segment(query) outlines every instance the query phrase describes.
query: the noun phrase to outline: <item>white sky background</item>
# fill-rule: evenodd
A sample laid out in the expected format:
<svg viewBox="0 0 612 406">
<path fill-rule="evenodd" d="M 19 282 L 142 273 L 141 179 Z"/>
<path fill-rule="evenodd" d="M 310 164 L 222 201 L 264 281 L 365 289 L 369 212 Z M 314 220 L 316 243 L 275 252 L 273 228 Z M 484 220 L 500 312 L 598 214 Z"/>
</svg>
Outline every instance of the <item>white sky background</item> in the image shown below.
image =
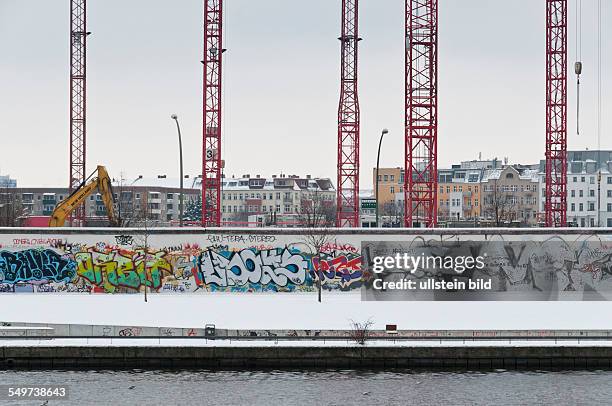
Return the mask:
<svg viewBox="0 0 612 406">
<path fill-rule="evenodd" d="M 226 0 L 224 156 L 227 175 L 308 174 L 336 178 L 336 125 L 339 90 L 339 64 L 340 0 Z M 196 174 L 201 172 L 202 0 L 88 0 L 88 30 L 93 33 L 88 39 L 88 172 L 98 164 L 106 164 L 112 176 L 132 179 L 141 174 L 148 178 L 161 174 L 178 178 L 178 149 L 172 113 L 179 114 L 183 131 L 185 173 Z M 440 106 L 439 167 L 446 167 L 461 160 L 507 156 L 512 162 L 535 163 L 544 156 L 545 116 L 545 0 L 440 0 Z M 20 186 L 65 186 L 68 180 L 69 122 L 69 0 L 0 0 L 0 172 L 17 178 Z M 360 17 L 360 97 L 362 113 L 362 188 L 370 188 L 379 132 L 384 127 L 391 129 L 383 147 L 381 166 L 403 166 L 403 118 L 404 2 L 400 0 L 361 0 Z M 595 117 L 595 0 L 583 0 L 583 136 L 575 136 L 575 78 L 570 67 L 569 149 L 596 148 Z M 603 0 L 603 62 L 604 70 L 602 148 L 612 148 L 610 105 L 612 82 L 606 74 L 612 69 L 612 1 Z M 570 1 L 570 65 L 575 61 L 575 0 Z"/>
</svg>

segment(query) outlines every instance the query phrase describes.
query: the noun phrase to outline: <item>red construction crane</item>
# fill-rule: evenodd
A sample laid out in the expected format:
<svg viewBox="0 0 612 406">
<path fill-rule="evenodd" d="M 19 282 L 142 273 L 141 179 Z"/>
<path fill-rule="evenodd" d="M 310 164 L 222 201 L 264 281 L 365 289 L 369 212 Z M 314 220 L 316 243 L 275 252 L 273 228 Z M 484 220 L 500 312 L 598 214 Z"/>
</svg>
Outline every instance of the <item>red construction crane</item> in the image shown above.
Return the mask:
<svg viewBox="0 0 612 406">
<path fill-rule="evenodd" d="M 203 160 L 202 183 L 202 227 L 219 227 L 221 223 L 221 190 L 222 172 L 221 149 L 222 99 L 222 55 L 225 50 L 222 46 L 223 32 L 223 0 L 204 0 L 204 25 L 203 82 Z"/>
<path fill-rule="evenodd" d="M 405 81 L 406 90 L 405 97 L 405 131 L 404 222 L 405 227 L 435 227 L 437 223 L 437 138 L 438 114 L 438 0 L 406 0 L 406 40 Z"/>
<path fill-rule="evenodd" d="M 71 28 L 70 55 L 71 53 L 70 66 L 70 171 L 69 187 L 70 193 L 77 189 L 85 182 L 86 176 L 86 40 L 89 33 L 86 29 L 86 0 L 71 0 L 71 14 L 70 18 Z M 82 204 L 74 213 L 73 218 L 82 223 L 85 217 L 85 208 Z"/>
<path fill-rule="evenodd" d="M 567 79 L 567 41 L 568 7 L 567 0 L 546 0 L 547 30 L 547 45 L 546 62 L 547 68 L 546 91 L 546 174 L 545 222 L 547 227 L 565 227 L 567 223 Z"/>
<path fill-rule="evenodd" d="M 342 0 L 342 30 L 340 38 L 341 44 L 341 85 L 338 115 L 338 141 L 337 174 L 338 178 L 337 201 L 337 212 L 336 223 L 337 227 L 359 227 L 359 174 L 360 112 L 358 96 L 358 44 L 360 40 L 358 33 L 358 0 Z"/>
</svg>

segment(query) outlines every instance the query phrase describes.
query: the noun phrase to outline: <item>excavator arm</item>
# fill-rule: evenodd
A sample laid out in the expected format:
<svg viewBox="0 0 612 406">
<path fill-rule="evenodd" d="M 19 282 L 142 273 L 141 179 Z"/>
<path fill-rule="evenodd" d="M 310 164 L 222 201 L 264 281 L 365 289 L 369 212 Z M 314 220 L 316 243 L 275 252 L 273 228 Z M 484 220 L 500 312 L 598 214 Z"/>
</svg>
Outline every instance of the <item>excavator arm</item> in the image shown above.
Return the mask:
<svg viewBox="0 0 612 406">
<path fill-rule="evenodd" d="M 78 207 L 86 201 L 87 197 L 91 195 L 97 189 L 101 195 L 111 224 L 111 226 L 118 226 L 119 222 L 115 214 L 114 201 L 111 180 L 104 166 L 98 166 L 96 170 L 97 176 L 92 179 L 93 173 L 82 186 L 77 189 L 64 200 L 57 205 L 53 212 L 49 223 L 49 227 L 60 227 L 64 226 L 66 218 Z"/>
</svg>

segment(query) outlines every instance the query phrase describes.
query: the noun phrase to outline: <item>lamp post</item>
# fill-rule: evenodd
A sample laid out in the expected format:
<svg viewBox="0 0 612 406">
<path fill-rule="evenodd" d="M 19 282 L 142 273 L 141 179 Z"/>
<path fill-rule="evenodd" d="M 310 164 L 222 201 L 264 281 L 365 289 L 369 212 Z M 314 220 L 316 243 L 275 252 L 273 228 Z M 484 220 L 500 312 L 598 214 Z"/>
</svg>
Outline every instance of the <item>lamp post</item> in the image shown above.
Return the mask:
<svg viewBox="0 0 612 406">
<path fill-rule="evenodd" d="M 380 154 L 382 143 L 384 136 L 390 132 L 386 128 L 382 130 L 379 142 L 377 158 L 376 175 L 376 227 L 380 227 L 379 222 L 379 168 Z"/>
<path fill-rule="evenodd" d="M 183 181 L 184 183 L 183 174 L 183 160 L 182 145 L 181 132 L 177 114 L 173 114 L 171 117 L 176 123 L 178 135 L 179 144 L 180 164 L 180 186 L 179 209 L 179 223 L 180 227 L 183 227 Z"/>
</svg>

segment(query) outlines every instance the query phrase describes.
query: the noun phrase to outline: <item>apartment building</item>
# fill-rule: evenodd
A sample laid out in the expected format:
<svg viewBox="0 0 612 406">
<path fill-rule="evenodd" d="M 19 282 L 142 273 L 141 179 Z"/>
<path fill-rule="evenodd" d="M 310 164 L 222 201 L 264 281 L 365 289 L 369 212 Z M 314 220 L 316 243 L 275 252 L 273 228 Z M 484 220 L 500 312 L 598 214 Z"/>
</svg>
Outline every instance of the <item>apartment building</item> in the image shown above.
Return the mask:
<svg viewBox="0 0 612 406">
<path fill-rule="evenodd" d="M 612 151 L 585 150 L 581 151 L 568 151 L 567 193 L 567 219 L 568 225 L 580 227 L 612 227 Z M 545 171 L 545 160 L 540 162 L 539 174 L 540 178 L 540 211 L 544 212 L 546 186 Z"/>
<path fill-rule="evenodd" d="M 179 207 L 180 199 L 180 188 L 172 185 L 180 182 L 164 179 L 142 179 L 143 185 L 126 185 L 116 184 L 112 186 L 116 205 L 117 215 L 124 221 L 134 225 L 139 220 L 145 219 L 153 226 L 168 226 L 178 224 L 180 213 Z M 49 188 L 12 188 L 10 192 L 15 200 L 19 201 L 26 217 L 43 217 L 50 216 L 58 203 L 65 199 L 69 194 L 68 188 Z M 99 193 L 89 195 L 85 203 L 86 213 L 86 226 L 104 226 L 108 224 L 106 208 Z M 201 195 L 201 190 L 189 186 L 183 190 L 185 207 L 191 201 L 196 201 Z"/>
<path fill-rule="evenodd" d="M 404 193 L 403 186 L 404 188 L 404 169 L 399 167 L 395 168 L 379 168 L 378 177 L 378 202 L 381 208 L 385 206 L 386 204 L 396 202 L 396 195 Z M 376 167 L 373 170 L 373 179 L 374 195 L 376 198 Z"/>
<path fill-rule="evenodd" d="M 221 204 L 223 225 L 248 225 L 250 216 L 257 216 L 259 222 L 269 221 L 280 216 L 288 223 L 293 219 L 298 222 L 298 217 L 309 207 L 319 205 L 322 211 L 326 211 L 330 218 L 334 218 L 336 198 L 336 191 L 330 178 L 312 178 L 309 174 L 305 177 L 281 174 L 270 178 L 265 178 L 258 175 L 254 177 L 247 175 L 237 178 L 223 178 L 222 183 L 222 195 Z"/>
<path fill-rule="evenodd" d="M 485 170 L 481 183 L 481 217 L 499 226 L 514 224 L 519 224 L 525 226 L 534 226 L 538 223 L 539 211 L 538 193 L 539 185 L 538 169 L 533 169 L 533 166 L 507 165 L 500 169 Z"/>
<path fill-rule="evenodd" d="M 463 167 L 463 165 L 455 165 L 450 169 L 439 169 L 438 174 L 439 179 L 437 200 L 438 208 L 438 221 L 448 221 L 471 220 L 480 218 L 481 214 L 481 188 L 480 184 L 482 180 L 484 169 L 478 168 Z"/>
</svg>

